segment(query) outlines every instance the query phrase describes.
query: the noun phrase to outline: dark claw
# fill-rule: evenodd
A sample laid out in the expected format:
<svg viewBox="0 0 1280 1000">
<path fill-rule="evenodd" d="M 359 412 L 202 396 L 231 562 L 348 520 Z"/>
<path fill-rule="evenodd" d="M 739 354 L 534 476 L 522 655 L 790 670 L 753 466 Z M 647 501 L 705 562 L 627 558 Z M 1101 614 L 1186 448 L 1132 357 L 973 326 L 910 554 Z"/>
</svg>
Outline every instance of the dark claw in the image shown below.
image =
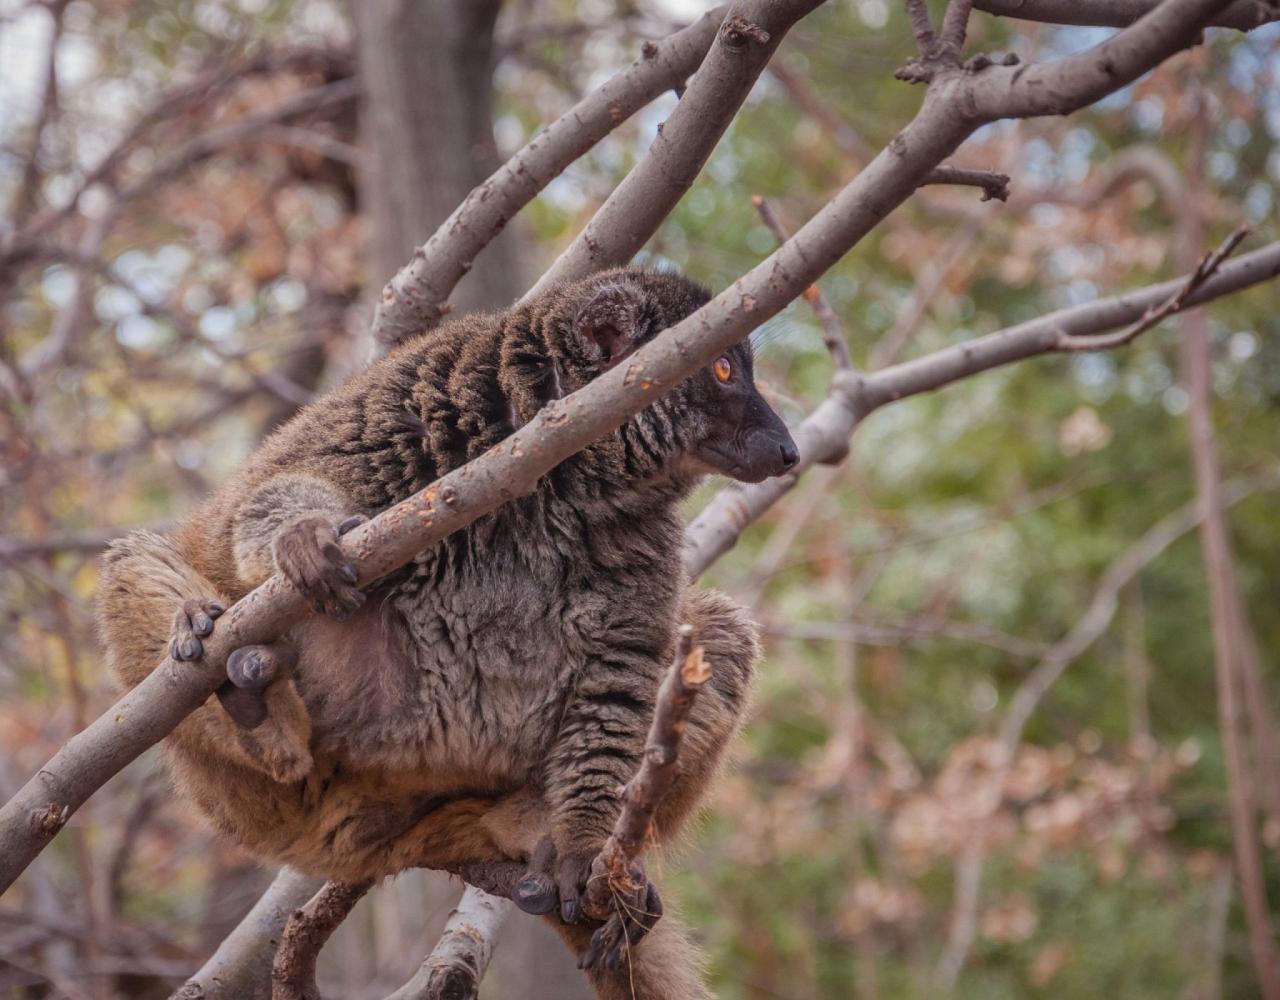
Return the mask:
<svg viewBox="0 0 1280 1000">
<path fill-rule="evenodd" d="M 226 610 L 225 606 L 218 602 L 209 602 L 206 606 L 206 612 L 208 617 L 215 620 L 223 614 Z"/>
<path fill-rule="evenodd" d="M 350 563 L 346 563 L 341 566 L 339 572 L 340 576 L 349 584 L 353 585 L 357 582 L 358 576 L 357 572 L 354 566 Z"/>
<path fill-rule="evenodd" d="M 201 642 L 196 638 L 190 638 L 181 642 L 179 648 L 180 655 L 177 658 L 184 661 L 191 661 L 199 658 L 203 653 L 203 647 Z"/>
<path fill-rule="evenodd" d="M 196 636 L 203 637 L 209 636 L 213 632 L 214 624 L 213 619 L 206 614 L 202 612 L 196 615 L 192 620 L 192 630 Z"/>
</svg>

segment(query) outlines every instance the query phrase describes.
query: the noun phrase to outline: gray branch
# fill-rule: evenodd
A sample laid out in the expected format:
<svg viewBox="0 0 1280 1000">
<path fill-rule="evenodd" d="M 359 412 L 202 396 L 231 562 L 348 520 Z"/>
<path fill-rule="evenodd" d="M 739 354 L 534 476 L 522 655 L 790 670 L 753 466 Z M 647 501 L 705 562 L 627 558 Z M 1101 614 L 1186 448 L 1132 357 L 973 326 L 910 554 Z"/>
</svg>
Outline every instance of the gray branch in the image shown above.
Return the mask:
<svg viewBox="0 0 1280 1000">
<path fill-rule="evenodd" d="M 285 867 L 250 911 L 221 943 L 213 955 L 173 996 L 171 1000 L 269 1000 L 271 989 L 270 977 L 275 951 L 274 943 L 278 940 L 291 913 L 308 902 L 324 884 L 323 879 L 303 875 Z M 271 942 L 271 948 L 263 948 L 263 942 Z"/>
<path fill-rule="evenodd" d="M 1064 338 L 1086 338 L 1139 321 L 1149 310 L 1160 307 L 1187 287 L 1185 277 L 1128 293 L 1067 309 L 863 376 L 843 373 L 835 377 L 827 399 L 793 431 L 801 458 L 789 475 L 749 486 L 735 485 L 721 490 L 692 522 L 686 532 L 685 567 L 694 579 L 735 544 L 741 533 L 793 487 L 798 477 L 813 465 L 839 461 L 848 450 L 848 439 L 862 418 L 883 405 L 934 390 L 996 367 L 1063 349 Z M 1280 276 L 1280 241 L 1226 263 L 1183 302 L 1181 308 L 1189 308 Z M 1098 347 L 1117 346 L 1105 339 Z"/>
<path fill-rule="evenodd" d="M 1089 50 L 1045 63 L 1013 66 L 992 65 L 972 75 L 972 112 L 987 122 L 1001 118 L 1068 114 L 1090 104 L 1139 78 L 1164 59 L 1199 42 L 1204 25 L 1230 5 L 1231 0 L 1165 0 L 1132 24 Z"/>
<path fill-rule="evenodd" d="M 373 320 L 374 341 L 384 349 L 436 324 L 448 312 L 447 299 L 478 253 L 554 178 L 634 113 L 667 90 L 682 86 L 703 60 L 728 7 L 721 4 L 684 29 L 657 43 L 646 43 L 639 58 L 577 104 L 532 139 L 485 182 L 472 192 L 383 289 Z"/>
<path fill-rule="evenodd" d="M 1125 27 L 1157 7 L 1161 0 L 974 0 L 974 8 L 994 15 L 1066 25 Z M 1208 25 L 1247 31 L 1267 22 L 1280 19 L 1280 5 L 1273 0 L 1235 0 L 1209 20 Z"/>
<path fill-rule="evenodd" d="M 823 0 L 737 0 L 730 7 L 712 46 L 670 118 L 663 124 L 650 149 L 594 215 L 585 228 L 526 296 L 532 297 L 556 282 L 581 277 L 609 266 L 627 263 L 654 233 L 695 180 L 782 39 L 794 23 L 820 5 Z"/>
<path fill-rule="evenodd" d="M 414 976 L 385 1000 L 462 1000 L 475 997 L 492 955 L 494 941 L 503 923 L 513 907 L 510 900 L 490 895 L 472 886 L 467 886 L 457 906 L 450 915 L 443 932 L 435 947 Z"/>
</svg>

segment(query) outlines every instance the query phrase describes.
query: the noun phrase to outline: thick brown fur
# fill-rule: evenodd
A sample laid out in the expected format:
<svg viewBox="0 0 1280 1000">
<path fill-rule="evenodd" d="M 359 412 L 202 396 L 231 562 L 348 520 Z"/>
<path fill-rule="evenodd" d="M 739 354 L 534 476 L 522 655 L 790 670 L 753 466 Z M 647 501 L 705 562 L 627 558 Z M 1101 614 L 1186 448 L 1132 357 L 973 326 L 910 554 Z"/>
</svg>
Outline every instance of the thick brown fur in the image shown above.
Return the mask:
<svg viewBox="0 0 1280 1000">
<path fill-rule="evenodd" d="M 125 686 L 137 684 L 169 651 L 191 660 L 219 611 L 280 570 L 323 612 L 293 629 L 277 662 L 298 665 L 264 687 L 265 713 L 232 716 L 212 697 L 166 741 L 177 784 L 218 828 L 256 855 L 349 882 L 420 866 L 459 871 L 478 863 L 527 860 L 548 836 L 562 871 L 582 871 L 612 829 L 621 787 L 634 774 L 678 622 L 692 623 L 715 672 L 694 708 L 681 751 L 682 776 L 656 817 L 660 837 L 670 838 L 694 810 L 742 718 L 759 647 L 750 618 L 720 594 L 688 590 L 682 572 L 679 502 L 708 468 L 752 479 L 781 471 L 794 460 L 794 445 L 753 388 L 749 346 L 730 352 L 731 381 L 701 371 L 618 430 L 545 475 L 533 491 L 420 554 L 406 569 L 361 595 L 337 542 L 352 515 L 370 517 L 490 448 L 553 400 L 579 387 L 706 301 L 707 292 L 678 276 L 628 269 L 563 286 L 504 314 L 465 317 L 408 343 L 303 412 L 270 437 L 239 473 L 169 537 L 137 532 L 112 546 L 103 563 L 100 619 L 110 667 Z M 616 971 L 591 972 L 601 997 L 703 996 L 692 948 L 665 918 Z M 582 887 L 561 881 L 562 932 L 578 951 L 590 935 L 573 898 Z"/>
</svg>

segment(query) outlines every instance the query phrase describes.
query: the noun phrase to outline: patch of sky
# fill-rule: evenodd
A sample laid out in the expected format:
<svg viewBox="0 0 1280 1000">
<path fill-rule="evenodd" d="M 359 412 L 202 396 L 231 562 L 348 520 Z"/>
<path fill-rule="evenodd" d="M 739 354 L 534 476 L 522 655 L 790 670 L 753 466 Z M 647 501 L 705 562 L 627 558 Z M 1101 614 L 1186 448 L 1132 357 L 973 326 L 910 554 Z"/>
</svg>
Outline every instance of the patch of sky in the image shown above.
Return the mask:
<svg viewBox="0 0 1280 1000">
<path fill-rule="evenodd" d="M 1208 155 L 1207 162 L 1207 171 L 1210 177 L 1220 182 L 1229 182 L 1238 174 L 1238 163 L 1235 155 L 1223 150 L 1215 150 Z"/>
<path fill-rule="evenodd" d="M 1232 333 L 1228 340 L 1228 353 L 1232 360 L 1242 364 L 1256 354 L 1259 344 L 1256 334 L 1251 331 L 1240 331 Z"/>
<path fill-rule="evenodd" d="M 302 307 L 306 300 L 307 295 L 305 286 L 302 282 L 290 277 L 283 277 L 271 283 L 264 292 L 265 299 L 274 311 L 278 313 L 293 313 Z"/>
<path fill-rule="evenodd" d="M 1248 188 L 1243 200 L 1243 206 L 1246 214 L 1252 222 L 1261 223 L 1271 218 L 1274 205 L 1274 194 L 1272 188 L 1264 182 L 1256 182 Z"/>
<path fill-rule="evenodd" d="M 131 292 L 117 285 L 108 284 L 98 290 L 94 298 L 94 309 L 97 316 L 106 323 L 118 322 L 141 311 L 141 304 Z"/>
<path fill-rule="evenodd" d="M 713 191 L 706 187 L 698 187 L 685 198 L 685 207 L 690 213 L 699 218 L 707 218 L 714 212 L 716 205 L 716 197 Z"/>
<path fill-rule="evenodd" d="M 857 9 L 859 17 L 869 28 L 876 29 L 884 28 L 888 21 L 889 11 L 887 3 L 883 0 L 858 0 Z"/>
<path fill-rule="evenodd" d="M 1085 280 L 1079 280 L 1069 283 L 1064 290 L 1064 298 L 1069 305 L 1082 305 L 1097 300 L 1097 288 L 1092 282 Z"/>
<path fill-rule="evenodd" d="M 1161 395 L 1161 404 L 1167 413 L 1174 416 L 1179 416 L 1186 412 L 1189 404 L 1189 396 L 1185 389 L 1178 385 L 1172 385 L 1165 389 Z"/>
<path fill-rule="evenodd" d="M 1131 109 L 1130 115 L 1136 128 L 1144 132 L 1152 134 L 1160 132 L 1164 115 L 1164 103 L 1162 99 L 1154 95 L 1135 101 Z"/>
<path fill-rule="evenodd" d="M 41 291 L 44 298 L 55 307 L 60 309 L 68 306 L 75 292 L 76 282 L 74 274 L 64 266 L 56 265 L 45 269 L 41 281 Z"/>
<path fill-rule="evenodd" d="M 1114 360 L 1107 355 L 1099 353 L 1081 353 L 1071 359 L 1072 372 L 1075 379 L 1092 401 L 1101 401 L 1108 397 L 1114 389 L 1117 379 L 1116 366 Z"/>
<path fill-rule="evenodd" d="M 152 349 L 160 346 L 168 339 L 165 327 L 151 317 L 140 313 L 124 317 L 116 324 L 115 334 L 117 341 L 127 347 L 134 349 Z"/>
<path fill-rule="evenodd" d="M 199 330 L 205 337 L 215 340 L 223 340 L 230 336 L 236 328 L 237 322 L 235 311 L 224 306 L 213 306 L 202 313 L 198 322 Z"/>
</svg>

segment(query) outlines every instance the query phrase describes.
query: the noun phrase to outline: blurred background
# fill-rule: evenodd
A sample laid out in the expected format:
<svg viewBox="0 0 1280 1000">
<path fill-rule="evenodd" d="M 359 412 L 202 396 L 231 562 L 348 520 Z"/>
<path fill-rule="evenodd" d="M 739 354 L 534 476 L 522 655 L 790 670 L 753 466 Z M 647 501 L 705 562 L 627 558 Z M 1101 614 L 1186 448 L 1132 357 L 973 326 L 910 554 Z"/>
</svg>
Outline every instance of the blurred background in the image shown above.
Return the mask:
<svg viewBox="0 0 1280 1000">
<path fill-rule="evenodd" d="M 1065 355 L 1004 368 L 872 414 L 840 468 L 817 467 L 704 578 L 754 607 L 769 642 L 751 721 L 701 828 L 658 874 L 705 948 L 716 993 L 724 998 L 1060 997 L 1254 997 L 1258 992 L 1233 854 L 1205 563 L 1189 506 L 1194 497 L 1180 319 L 1113 353 Z M 316 0 L 0 0 L 0 795 L 6 797 L 114 697 L 91 622 L 99 549 L 114 535 L 179 519 L 299 405 L 364 364 L 372 297 L 465 194 L 551 119 L 705 5 L 671 0 L 446 0 L 418 4 Z M 981 202 L 974 189 L 926 188 L 822 280 L 859 367 L 877 368 L 1068 306 L 1175 276 L 1238 223 L 1256 227 L 1250 246 L 1280 237 L 1280 26 L 1223 33 L 1082 114 L 985 127 L 956 161 L 1012 175 L 1010 203 Z M 175 797 L 154 749 L 92 799 L 0 903 L 0 996 L 163 998 L 200 964 L 268 884 L 272 874 L 209 833 Z M 914 48 L 900 3 L 833 0 L 793 30 L 699 180 L 644 253 L 721 289 L 776 246 L 750 200 L 761 194 L 793 229 L 810 216 L 910 119 L 921 92 L 891 78 Z M 1247 890 L 1280 899 L 1280 772 L 1272 720 L 1280 677 L 1280 501 L 1280 288 L 1272 282 L 1215 303 L 1208 315 L 1217 446 L 1228 497 L 1233 576 L 1244 606 L 1236 637 L 1250 668 L 1245 709 L 1261 857 Z M 677 99 L 667 94 L 560 176 L 483 255 L 453 300 L 458 310 L 511 302 L 542 272 L 643 152 Z M 415 872 L 372 893 L 325 951 L 322 982 L 329 997 L 380 998 L 408 977 L 429 950 L 459 887 Z M 821 400 L 832 370 L 817 321 L 800 301 L 761 330 L 760 377 L 792 423 Z M 566 952 L 519 914 L 507 922 L 483 996 L 585 997 Z M 1096 44 L 1105 30 L 1031 25 L 975 13 L 969 47 L 1043 59 Z M 1201 240 L 1179 215 L 1198 205 Z"/>
</svg>

